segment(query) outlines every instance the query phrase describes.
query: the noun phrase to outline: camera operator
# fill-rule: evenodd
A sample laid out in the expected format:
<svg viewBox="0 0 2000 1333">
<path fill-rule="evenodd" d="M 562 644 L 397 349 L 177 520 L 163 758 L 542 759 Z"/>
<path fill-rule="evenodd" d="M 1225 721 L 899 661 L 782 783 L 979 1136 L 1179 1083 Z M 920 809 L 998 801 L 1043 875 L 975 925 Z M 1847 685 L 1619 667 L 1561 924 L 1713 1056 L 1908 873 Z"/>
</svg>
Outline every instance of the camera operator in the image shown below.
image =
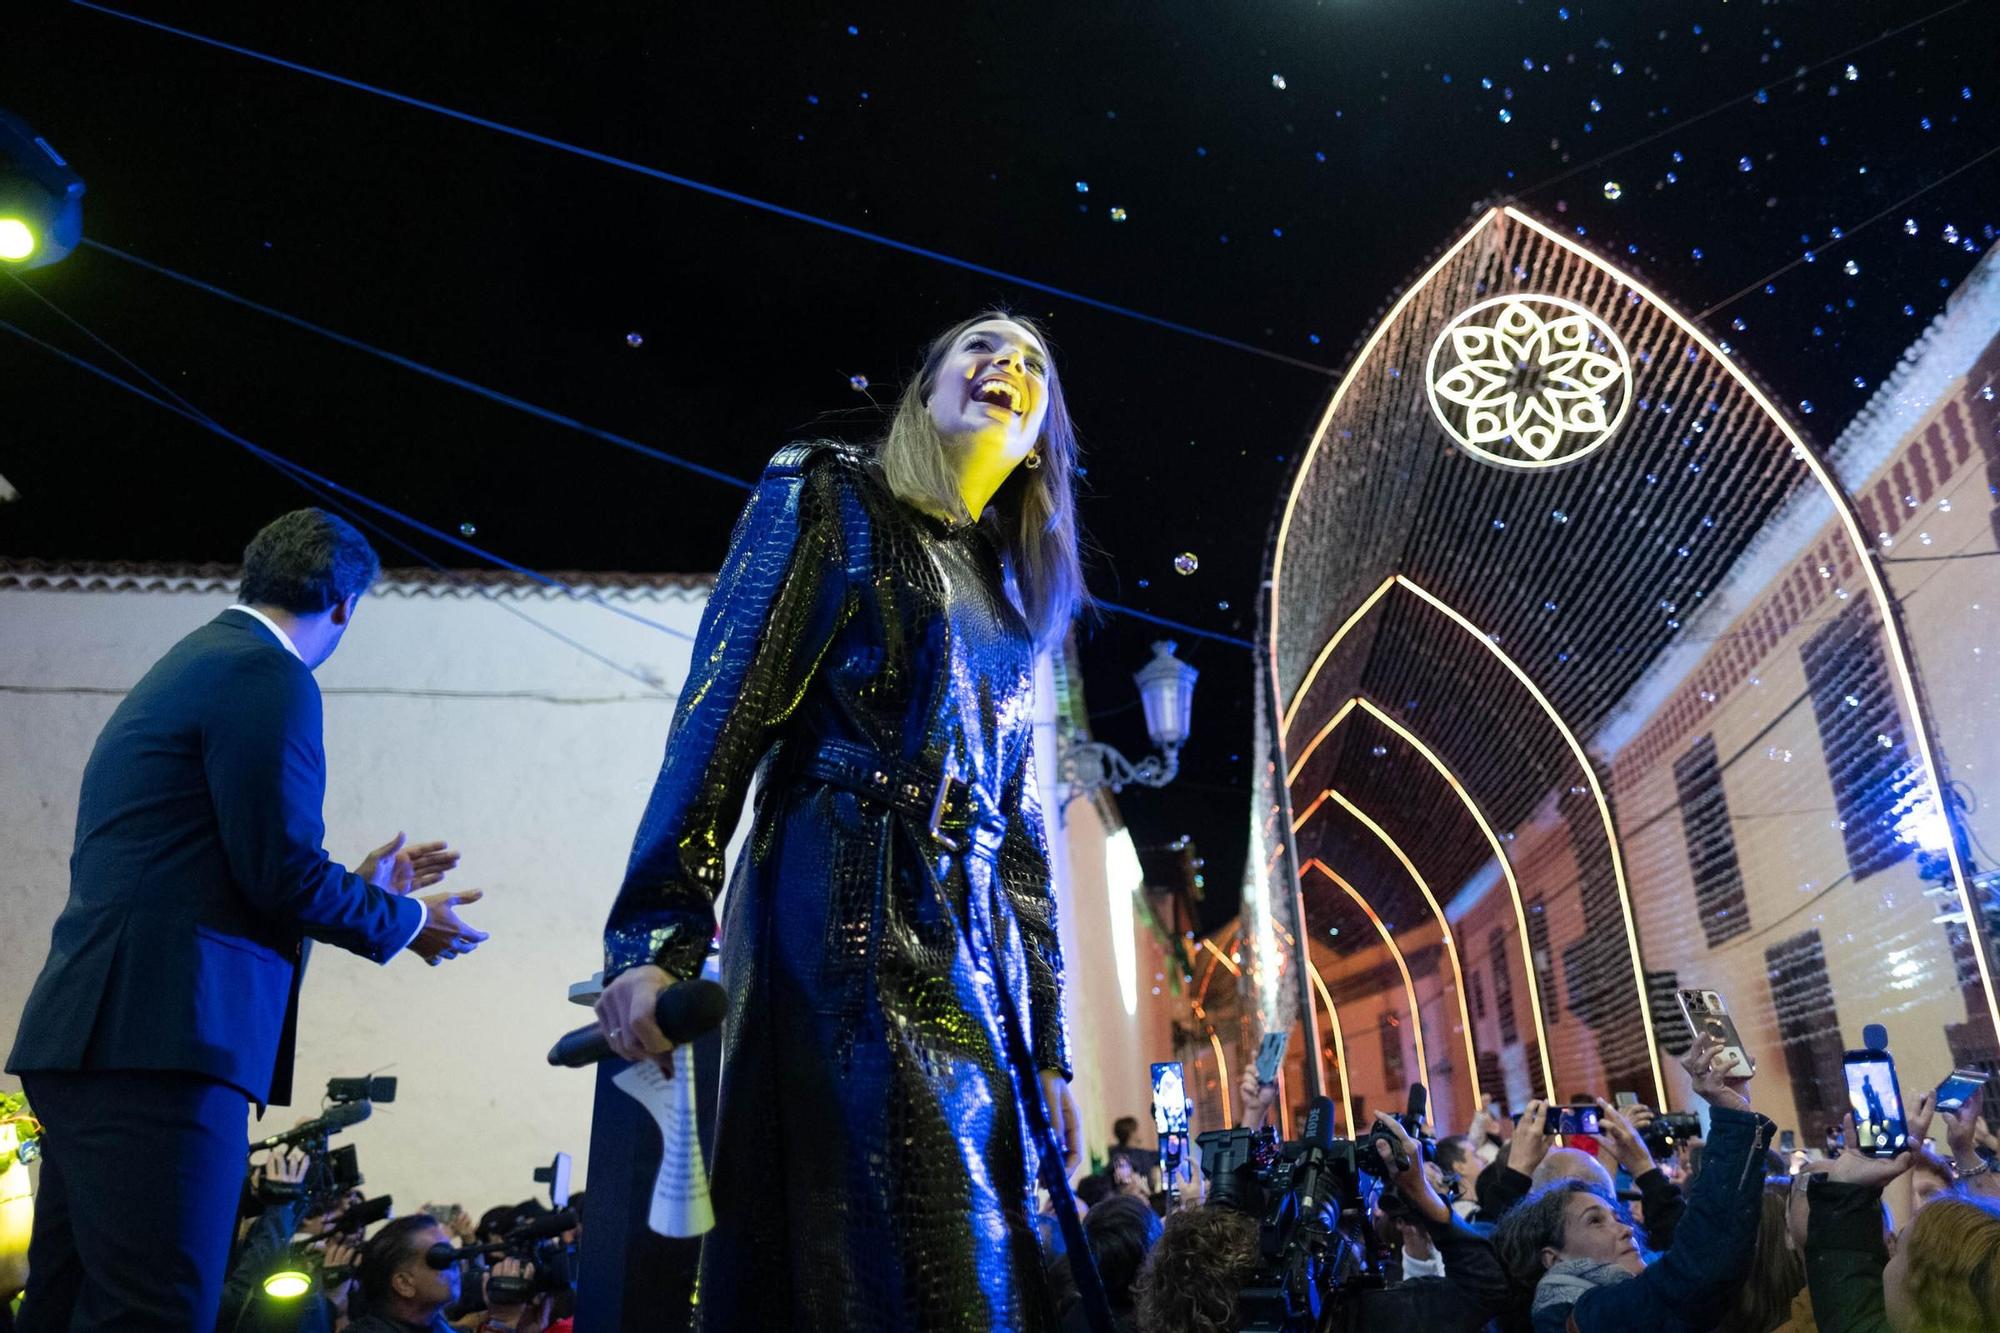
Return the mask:
<svg viewBox="0 0 2000 1333">
<path fill-rule="evenodd" d="M 354 1303 L 360 1307 L 360 1316 L 347 1324 L 345 1333 L 453 1333 L 442 1312 L 458 1295 L 459 1275 L 456 1265 L 439 1270 L 430 1266 L 427 1256 L 434 1245 L 452 1245 L 452 1236 L 436 1219 L 425 1213 L 388 1221 L 366 1244 L 358 1270 Z"/>
<path fill-rule="evenodd" d="M 1387 1288 L 1355 1285 L 1334 1298 L 1319 1325 L 1326 1333 L 1401 1328 L 1448 1333 L 1481 1329 L 1504 1308 L 1508 1293 L 1505 1275 L 1489 1242 L 1456 1218 L 1427 1177 L 1421 1146 L 1391 1117 L 1378 1114 L 1375 1126 L 1399 1146 L 1375 1143 L 1382 1177 L 1401 1199 L 1404 1212 L 1422 1226 L 1444 1263 L 1445 1277 L 1420 1277 Z M 1140 1327 L 1148 1333 L 1188 1333 L 1238 1329 L 1237 1303 L 1244 1284 L 1255 1275 L 1261 1256 L 1258 1219 L 1219 1203 L 1210 1203 L 1171 1215 L 1135 1288 Z M 1357 1268 L 1364 1259 L 1342 1238 L 1343 1253 L 1331 1260 L 1335 1267 Z"/>
<path fill-rule="evenodd" d="M 252 1170 L 249 1207 L 261 1206 L 261 1211 L 247 1221 L 235 1265 L 224 1282 L 218 1321 L 226 1325 L 240 1320 L 246 1307 L 258 1298 L 263 1280 L 286 1253 L 311 1203 L 304 1184 L 313 1159 L 296 1146 L 273 1151 L 265 1162 Z M 324 1320 L 301 1323 L 301 1329 L 322 1329 L 330 1327 Z"/>
<path fill-rule="evenodd" d="M 1672 1248 L 1650 1265 L 1613 1199 L 1585 1181 L 1565 1180 L 1538 1192 L 1509 1213 L 1496 1232 L 1494 1240 L 1515 1281 L 1531 1292 L 1529 1321 L 1538 1333 L 1662 1330 L 1710 1330 L 1730 1308 L 1755 1256 L 1764 1180 L 1760 1162 L 1776 1126 L 1750 1109 L 1747 1078 L 1723 1074 L 1724 1047 L 1712 1034 L 1702 1034 L 1683 1061 L 1697 1091 L 1712 1107 L 1707 1167 L 1694 1182 Z"/>
</svg>

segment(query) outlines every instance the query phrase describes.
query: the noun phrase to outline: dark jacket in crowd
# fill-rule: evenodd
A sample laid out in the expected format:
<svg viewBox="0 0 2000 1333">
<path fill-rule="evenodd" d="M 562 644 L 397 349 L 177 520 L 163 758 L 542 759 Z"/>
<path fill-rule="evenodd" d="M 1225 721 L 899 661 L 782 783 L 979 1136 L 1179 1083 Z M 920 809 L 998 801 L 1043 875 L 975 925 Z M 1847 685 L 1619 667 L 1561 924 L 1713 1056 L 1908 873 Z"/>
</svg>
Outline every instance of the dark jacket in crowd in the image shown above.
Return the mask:
<svg viewBox="0 0 2000 1333">
<path fill-rule="evenodd" d="M 1446 1276 L 1417 1278 L 1391 1287 L 1357 1292 L 1341 1300 L 1323 1327 L 1335 1333 L 1372 1333 L 1379 1330 L 1401 1330 L 1408 1333 L 1475 1333 L 1501 1314 L 1509 1298 L 1509 1283 L 1491 1241 L 1455 1217 L 1447 1224 L 1426 1221 L 1425 1226 L 1444 1263 Z"/>
<path fill-rule="evenodd" d="M 1674 1227 L 1674 1244 L 1642 1273 L 1586 1288 L 1572 1304 L 1543 1300 L 1533 1312 L 1535 1333 L 1698 1333 L 1712 1329 L 1728 1310 L 1754 1259 L 1764 1185 L 1763 1154 L 1776 1128 L 1768 1119 L 1753 1112 L 1714 1108 L 1702 1167 L 1687 1196 L 1683 1225 Z"/>
<path fill-rule="evenodd" d="M 1882 1275 L 1888 1259 L 1879 1189 L 1829 1180 L 1816 1173 L 1807 1184 L 1809 1214 L 1805 1261 L 1813 1318 L 1820 1333 L 1888 1333 L 1890 1327 L 1885 1310 Z"/>
<path fill-rule="evenodd" d="M 455 1333 L 451 1325 L 440 1311 L 427 1323 L 411 1323 L 380 1315 L 364 1316 L 347 1324 L 343 1333 Z"/>
<path fill-rule="evenodd" d="M 298 1228 L 308 1203 L 304 1197 L 269 1204 L 250 1226 L 237 1253 L 236 1261 L 224 1284 L 220 1309 L 220 1326 L 231 1327 L 244 1316 L 245 1307 L 260 1297 L 261 1280 L 273 1270 Z M 296 1327 L 297 1333 L 330 1333 L 332 1326 L 323 1301 L 316 1298 L 302 1309 Z M 252 1322 L 244 1321 L 245 1329 L 253 1326 Z"/>
</svg>

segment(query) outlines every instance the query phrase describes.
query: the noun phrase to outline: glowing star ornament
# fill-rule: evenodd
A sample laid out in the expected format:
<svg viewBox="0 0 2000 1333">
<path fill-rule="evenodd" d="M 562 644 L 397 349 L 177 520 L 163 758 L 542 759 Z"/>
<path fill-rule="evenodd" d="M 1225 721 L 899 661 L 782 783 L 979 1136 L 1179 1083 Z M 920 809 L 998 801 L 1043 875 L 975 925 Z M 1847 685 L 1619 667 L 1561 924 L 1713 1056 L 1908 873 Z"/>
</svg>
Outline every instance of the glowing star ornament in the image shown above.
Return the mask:
<svg viewBox="0 0 2000 1333">
<path fill-rule="evenodd" d="M 1577 461 L 1600 447 L 1621 424 L 1631 404 L 1632 371 L 1627 351 L 1609 327 L 1579 304 L 1554 296 L 1523 294 L 1492 298 L 1467 308 L 1448 325 L 1432 347 L 1426 370 L 1426 387 L 1433 413 L 1454 441 L 1474 456 L 1503 467 L 1530 469 L 1560 466 Z"/>
</svg>

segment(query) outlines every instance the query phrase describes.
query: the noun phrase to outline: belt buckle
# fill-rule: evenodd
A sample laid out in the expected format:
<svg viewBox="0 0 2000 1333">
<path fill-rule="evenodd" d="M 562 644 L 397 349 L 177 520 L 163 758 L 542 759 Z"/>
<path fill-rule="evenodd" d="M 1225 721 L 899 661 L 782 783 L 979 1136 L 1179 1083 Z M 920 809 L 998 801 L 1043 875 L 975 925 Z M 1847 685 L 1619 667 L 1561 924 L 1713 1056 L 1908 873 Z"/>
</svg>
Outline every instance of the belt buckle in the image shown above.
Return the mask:
<svg viewBox="0 0 2000 1333">
<path fill-rule="evenodd" d="M 967 844 L 942 830 L 941 823 L 953 787 L 958 786 L 969 793 L 969 786 L 947 772 L 939 781 L 929 817 L 928 831 L 933 840 L 954 852 L 964 852 Z"/>
</svg>

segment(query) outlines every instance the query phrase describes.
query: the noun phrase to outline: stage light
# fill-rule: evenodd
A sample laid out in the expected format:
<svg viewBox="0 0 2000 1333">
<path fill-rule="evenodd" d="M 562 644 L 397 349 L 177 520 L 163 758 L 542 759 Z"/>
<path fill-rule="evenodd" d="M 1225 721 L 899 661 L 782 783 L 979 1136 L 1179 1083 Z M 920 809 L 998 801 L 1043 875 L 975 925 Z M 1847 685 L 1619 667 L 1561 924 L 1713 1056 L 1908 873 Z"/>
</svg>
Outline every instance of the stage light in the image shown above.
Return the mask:
<svg viewBox="0 0 2000 1333">
<path fill-rule="evenodd" d="M 311 1274 L 301 1269 L 284 1268 L 267 1275 L 262 1282 L 263 1292 L 270 1297 L 283 1300 L 296 1299 L 305 1295 L 313 1289 L 314 1284 Z"/>
<path fill-rule="evenodd" d="M 0 109 L 0 261 L 21 269 L 39 268 L 63 259 L 81 239 L 84 183 L 46 139 L 18 117 Z"/>
</svg>

